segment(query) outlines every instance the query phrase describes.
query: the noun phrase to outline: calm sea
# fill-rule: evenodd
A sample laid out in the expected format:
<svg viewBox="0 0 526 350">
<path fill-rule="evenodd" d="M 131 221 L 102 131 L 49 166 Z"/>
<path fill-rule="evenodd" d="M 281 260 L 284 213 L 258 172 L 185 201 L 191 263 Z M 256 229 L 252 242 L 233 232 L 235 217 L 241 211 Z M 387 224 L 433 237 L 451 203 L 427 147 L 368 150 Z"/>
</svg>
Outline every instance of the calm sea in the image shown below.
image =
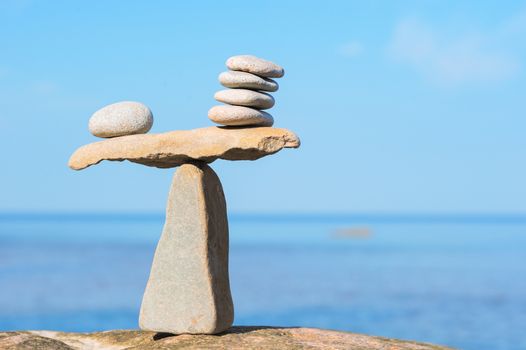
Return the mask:
<svg viewBox="0 0 526 350">
<path fill-rule="evenodd" d="M 437 343 L 470 350 L 526 349 L 526 218 L 518 216 L 465 216 L 307 215 L 285 216 L 259 215 L 232 215 L 230 219 L 231 243 L 230 264 L 231 284 L 235 307 L 237 325 L 264 325 L 318 327 Z M 155 246 L 163 225 L 163 215 L 134 215 L 0 214 L 0 330 L 43 329 L 70 331 L 90 331 L 137 327 L 137 316 Z"/>
</svg>

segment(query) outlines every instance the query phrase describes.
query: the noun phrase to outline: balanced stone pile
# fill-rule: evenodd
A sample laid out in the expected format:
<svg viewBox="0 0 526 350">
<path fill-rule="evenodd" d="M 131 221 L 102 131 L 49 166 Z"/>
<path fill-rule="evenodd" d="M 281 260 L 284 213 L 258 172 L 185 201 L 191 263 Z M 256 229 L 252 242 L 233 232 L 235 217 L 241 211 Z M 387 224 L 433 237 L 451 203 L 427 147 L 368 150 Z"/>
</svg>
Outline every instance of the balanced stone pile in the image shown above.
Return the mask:
<svg viewBox="0 0 526 350">
<path fill-rule="evenodd" d="M 213 107 L 208 114 L 211 119 L 222 125 L 261 126 L 256 128 L 234 128 L 212 127 L 189 130 L 178 130 L 157 134 L 147 134 L 153 123 L 153 117 L 149 108 L 138 102 L 119 102 L 100 109 L 89 119 L 89 130 L 93 135 L 109 139 L 85 145 L 76 150 L 69 160 L 70 169 L 80 170 L 99 163 L 104 160 L 121 161 L 126 160 L 143 165 L 161 168 L 170 168 L 180 166 L 174 175 L 167 203 L 165 225 L 155 253 L 150 275 L 143 298 L 139 319 L 140 328 L 144 330 L 172 333 L 215 334 L 226 330 L 233 324 L 234 310 L 230 289 L 228 269 L 228 225 L 225 199 L 219 177 L 208 164 L 218 159 L 233 160 L 253 160 L 276 153 L 284 148 L 296 148 L 300 146 L 300 139 L 290 130 L 270 127 L 273 122 L 272 117 L 261 109 L 268 109 L 274 105 L 274 99 L 263 91 L 272 92 L 278 89 L 277 83 L 269 78 L 283 76 L 283 69 L 273 63 L 251 56 L 234 56 L 226 62 L 231 71 L 220 74 L 220 80 L 223 85 L 233 89 L 217 92 L 216 99 L 231 105 Z"/>
<path fill-rule="evenodd" d="M 270 78 L 279 78 L 284 76 L 284 69 L 276 64 L 272 62 L 253 56 L 248 55 L 232 56 L 226 61 L 226 65 L 229 71 L 219 74 L 219 82 L 224 86 L 231 89 L 218 91 L 214 96 L 215 100 L 228 104 L 212 107 L 208 113 L 208 117 L 216 123 L 229 126 L 272 126 L 274 121 L 272 116 L 263 110 L 274 107 L 275 102 L 274 98 L 266 92 L 273 92 L 277 91 L 279 87 L 276 81 Z"/>
</svg>

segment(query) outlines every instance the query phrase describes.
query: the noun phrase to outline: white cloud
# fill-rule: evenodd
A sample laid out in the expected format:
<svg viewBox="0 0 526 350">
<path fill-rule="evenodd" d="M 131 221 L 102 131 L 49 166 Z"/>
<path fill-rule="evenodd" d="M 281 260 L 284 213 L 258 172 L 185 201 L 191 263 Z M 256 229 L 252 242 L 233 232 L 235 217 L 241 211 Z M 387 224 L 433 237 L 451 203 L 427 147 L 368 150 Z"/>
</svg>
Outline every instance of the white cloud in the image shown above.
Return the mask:
<svg viewBox="0 0 526 350">
<path fill-rule="evenodd" d="M 339 53 L 347 57 L 355 57 L 363 53 L 364 49 L 361 43 L 357 41 L 351 41 L 349 42 L 344 44 L 339 47 Z"/>
<path fill-rule="evenodd" d="M 463 34 L 447 35 L 431 28 L 416 20 L 403 20 L 396 25 L 389 47 L 389 52 L 392 58 L 399 62 L 411 65 L 418 71 L 435 82 L 450 84 L 456 84 L 503 80 L 514 76 L 519 69 L 519 62 L 517 58 L 510 54 L 494 48 L 491 36 L 484 36 L 480 34 Z"/>
</svg>

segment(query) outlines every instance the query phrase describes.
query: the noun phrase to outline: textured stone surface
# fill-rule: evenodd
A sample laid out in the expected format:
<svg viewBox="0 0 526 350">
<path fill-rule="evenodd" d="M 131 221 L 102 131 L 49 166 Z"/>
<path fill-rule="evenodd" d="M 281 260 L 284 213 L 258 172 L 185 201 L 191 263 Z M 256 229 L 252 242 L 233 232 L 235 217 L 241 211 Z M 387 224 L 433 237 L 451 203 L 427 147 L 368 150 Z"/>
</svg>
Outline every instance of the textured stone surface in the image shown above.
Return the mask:
<svg viewBox="0 0 526 350">
<path fill-rule="evenodd" d="M 105 160 L 121 161 L 126 160 L 144 165 L 162 168 L 174 167 L 193 160 L 203 161 L 209 163 L 217 159 L 234 160 L 254 160 L 277 152 L 284 148 L 296 148 L 300 146 L 300 140 L 295 134 L 286 129 L 265 127 L 247 128 L 223 127 L 210 127 L 183 131 L 174 131 L 158 134 L 133 135 L 120 137 L 89 144 L 81 147 L 74 152 L 69 161 L 69 166 L 75 170 L 80 170 Z"/>
<path fill-rule="evenodd" d="M 230 291 L 228 271 L 228 228 L 225 198 L 219 178 L 209 166 L 203 163 L 181 165 L 174 175 L 167 204 L 165 225 L 155 253 L 150 275 L 144 295 L 139 318 L 140 329 L 178 334 L 190 333 L 195 334 L 212 334 L 224 331 L 232 325 L 234 314 L 232 298 Z"/>
<path fill-rule="evenodd" d="M 252 107 L 259 109 L 267 109 L 273 107 L 275 102 L 274 98 L 270 95 L 265 93 L 244 89 L 229 89 L 225 90 L 222 90 L 215 93 L 214 97 L 217 101 L 222 102 L 233 105 Z"/>
<path fill-rule="evenodd" d="M 264 91 L 273 92 L 277 91 L 279 87 L 278 83 L 272 79 L 260 77 L 256 75 L 250 73 L 237 71 L 228 71 L 220 74 L 218 79 L 221 84 L 226 87 L 231 88 L 240 88 L 260 90 Z"/>
<path fill-rule="evenodd" d="M 209 119 L 216 123 L 231 126 L 246 126 L 250 125 L 261 126 L 272 126 L 274 121 L 272 116 L 266 112 L 247 107 L 239 106 L 222 105 L 213 107 L 209 110 L 208 115 Z"/>
<path fill-rule="evenodd" d="M 226 65 L 230 70 L 248 72 L 262 77 L 275 78 L 279 78 L 284 76 L 284 69 L 278 65 L 270 61 L 259 58 L 255 56 L 249 55 L 239 55 L 231 57 L 226 61 Z"/>
<path fill-rule="evenodd" d="M 153 115 L 149 108 L 142 103 L 129 101 L 123 101 L 106 106 L 100 109 L 93 114 L 89 121 L 89 130 L 94 136 L 106 138 L 121 136 L 125 135 L 140 134 L 147 133 L 151 128 L 153 124 Z"/>
<path fill-rule="evenodd" d="M 233 327 L 224 333 L 216 335 L 184 335 L 174 336 L 150 332 L 127 330 L 121 330 L 93 333 L 69 333 L 42 331 L 24 332 L 10 332 L 0 333 L 0 349 L 25 350 L 36 349 L 45 350 L 49 349 L 64 350 L 120 350 L 125 349 L 132 350 L 160 350 L 183 349 L 216 350 L 223 349 L 236 350 L 291 349 L 375 350 L 452 350 L 450 348 L 429 344 L 370 336 L 344 332 L 306 328 L 252 327 Z"/>
</svg>

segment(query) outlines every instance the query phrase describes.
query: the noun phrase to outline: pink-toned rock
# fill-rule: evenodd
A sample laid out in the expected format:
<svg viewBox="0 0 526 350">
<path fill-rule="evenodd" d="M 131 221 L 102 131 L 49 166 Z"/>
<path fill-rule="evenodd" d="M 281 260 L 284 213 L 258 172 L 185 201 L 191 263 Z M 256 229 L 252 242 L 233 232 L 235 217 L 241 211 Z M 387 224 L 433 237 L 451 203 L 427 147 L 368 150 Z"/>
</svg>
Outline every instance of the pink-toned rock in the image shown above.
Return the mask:
<svg viewBox="0 0 526 350">
<path fill-rule="evenodd" d="M 213 350 L 217 349 L 242 350 L 271 349 L 290 350 L 294 349 L 361 350 L 453 350 L 449 348 L 436 345 L 343 332 L 308 328 L 297 328 L 263 327 L 251 326 L 253 327 L 233 327 L 219 335 L 185 335 L 173 336 L 151 332 L 126 330 L 120 330 L 92 333 L 68 333 L 44 331 L 18 332 L 8 332 L 0 333 L 0 349 L 25 350 L 31 349 L 50 350 L 82 350 L 86 349 L 139 350 L 165 350 L 186 349 Z"/>
<path fill-rule="evenodd" d="M 123 136 L 89 144 L 81 147 L 74 152 L 69 161 L 68 166 L 75 170 L 81 170 L 104 160 L 121 161 L 125 160 L 149 166 L 161 168 L 169 168 L 193 161 L 202 161 L 206 163 L 211 163 L 217 159 L 234 160 L 255 160 L 277 152 L 284 148 L 296 148 L 300 146 L 300 140 L 294 133 L 286 129 L 267 127 L 241 128 L 224 127 L 210 127 L 197 129 L 180 131 L 174 131 L 158 134 L 147 134 Z"/>
</svg>

